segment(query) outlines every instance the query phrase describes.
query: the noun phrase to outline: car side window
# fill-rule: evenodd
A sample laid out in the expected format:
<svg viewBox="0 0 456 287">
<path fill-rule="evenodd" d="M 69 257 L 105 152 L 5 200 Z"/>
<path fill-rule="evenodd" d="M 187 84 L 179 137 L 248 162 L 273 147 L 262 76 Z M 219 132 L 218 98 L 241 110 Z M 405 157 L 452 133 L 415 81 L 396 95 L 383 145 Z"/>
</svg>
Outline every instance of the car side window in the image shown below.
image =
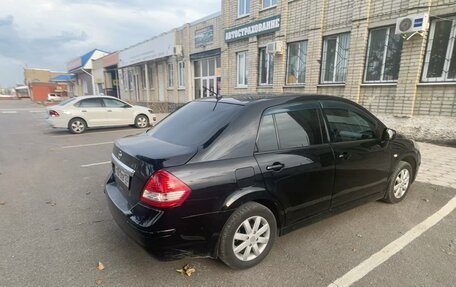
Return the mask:
<svg viewBox="0 0 456 287">
<path fill-rule="evenodd" d="M 80 101 L 78 106 L 82 108 L 94 108 L 103 107 L 103 105 L 101 99 L 95 98 L 91 99 L 87 99 Z"/>
<path fill-rule="evenodd" d="M 104 98 L 103 101 L 106 107 L 113 108 L 121 108 L 125 106 L 126 104 L 118 100 L 112 99 L 110 99 Z"/>
<path fill-rule="evenodd" d="M 273 115 L 265 115 L 262 119 L 259 130 L 258 139 L 257 143 L 259 152 L 260 151 L 264 151 L 277 150 L 278 148 L 278 144 L 275 126 L 274 123 Z"/>
<path fill-rule="evenodd" d="M 328 102 L 323 103 L 323 110 L 326 116 L 328 123 L 328 128 L 333 141 L 338 142 L 354 141 L 359 140 L 372 139 L 376 138 L 376 122 L 363 112 L 355 107 L 345 103 L 332 102 L 328 101 Z"/>
<path fill-rule="evenodd" d="M 322 143 L 322 137 L 318 112 L 318 108 L 313 105 L 294 104 L 291 106 L 286 106 L 276 107 L 266 112 L 261 122 L 259 132 L 257 144 L 259 151 L 267 151 L 281 149 L 299 148 Z"/>
</svg>

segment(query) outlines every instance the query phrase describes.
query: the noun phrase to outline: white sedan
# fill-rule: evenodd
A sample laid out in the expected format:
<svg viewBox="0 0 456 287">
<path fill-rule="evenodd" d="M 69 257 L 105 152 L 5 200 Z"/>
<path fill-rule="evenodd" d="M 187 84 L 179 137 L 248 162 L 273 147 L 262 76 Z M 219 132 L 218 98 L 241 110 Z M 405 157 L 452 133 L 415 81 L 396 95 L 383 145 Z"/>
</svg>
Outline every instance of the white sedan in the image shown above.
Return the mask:
<svg viewBox="0 0 456 287">
<path fill-rule="evenodd" d="M 48 116 L 47 121 L 53 128 L 67 128 L 72 133 L 83 133 L 87 128 L 100 127 L 106 127 L 130 125 L 134 125 L 138 128 L 143 128 L 156 123 L 156 117 L 152 110 L 146 107 L 140 106 L 134 106 L 116 98 L 108 96 L 83 96 L 73 98 L 63 101 L 57 105 L 46 108 Z"/>
</svg>

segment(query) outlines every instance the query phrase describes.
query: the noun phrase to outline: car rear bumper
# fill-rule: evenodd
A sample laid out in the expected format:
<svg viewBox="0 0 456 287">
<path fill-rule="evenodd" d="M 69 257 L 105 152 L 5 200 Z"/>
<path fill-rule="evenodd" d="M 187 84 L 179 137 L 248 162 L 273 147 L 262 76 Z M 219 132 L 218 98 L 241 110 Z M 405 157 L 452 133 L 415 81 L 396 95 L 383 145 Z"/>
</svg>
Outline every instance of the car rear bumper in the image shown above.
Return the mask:
<svg viewBox="0 0 456 287">
<path fill-rule="evenodd" d="M 106 195 L 110 211 L 116 223 L 126 234 L 152 254 L 167 258 L 180 258 L 187 255 L 196 255 L 214 257 L 213 252 L 218 240 L 218 233 L 224 225 L 213 225 L 214 222 L 218 222 L 222 215 L 224 222 L 230 213 L 225 212 L 192 216 L 189 219 L 181 218 L 175 214 L 169 215 L 165 211 L 146 206 L 139 203 L 133 206 L 129 205 L 121 190 L 117 186 L 116 182 L 112 180 L 112 175 L 106 184 L 104 190 Z"/>
<path fill-rule="evenodd" d="M 54 128 L 68 128 L 68 121 L 59 117 L 48 117 L 46 120 L 48 124 Z"/>
</svg>

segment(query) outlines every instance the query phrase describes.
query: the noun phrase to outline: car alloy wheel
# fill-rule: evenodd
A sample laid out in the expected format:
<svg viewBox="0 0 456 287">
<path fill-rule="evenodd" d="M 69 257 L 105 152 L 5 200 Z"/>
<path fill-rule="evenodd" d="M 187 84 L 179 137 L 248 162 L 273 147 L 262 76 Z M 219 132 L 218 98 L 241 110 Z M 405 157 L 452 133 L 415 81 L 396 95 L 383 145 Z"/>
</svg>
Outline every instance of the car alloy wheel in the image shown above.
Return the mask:
<svg viewBox="0 0 456 287">
<path fill-rule="evenodd" d="M 144 128 L 148 126 L 148 119 L 144 116 L 138 116 L 136 119 L 136 126 L 139 128 Z"/>
<path fill-rule="evenodd" d="M 265 249 L 268 244 L 270 236 L 270 228 L 268 223 L 266 219 L 260 216 L 252 216 L 241 223 L 235 232 L 232 244 L 233 251 L 236 257 L 240 260 L 245 261 L 249 261 L 254 259 L 258 257 Z"/>
<path fill-rule="evenodd" d="M 396 177 L 394 185 L 394 197 L 399 198 L 403 197 L 406 192 L 409 185 L 410 179 L 410 174 L 408 170 L 404 168 L 400 171 Z"/>
<path fill-rule="evenodd" d="M 77 118 L 70 121 L 69 126 L 70 132 L 77 134 L 83 133 L 84 132 L 86 128 L 86 124 L 84 120 Z"/>
</svg>

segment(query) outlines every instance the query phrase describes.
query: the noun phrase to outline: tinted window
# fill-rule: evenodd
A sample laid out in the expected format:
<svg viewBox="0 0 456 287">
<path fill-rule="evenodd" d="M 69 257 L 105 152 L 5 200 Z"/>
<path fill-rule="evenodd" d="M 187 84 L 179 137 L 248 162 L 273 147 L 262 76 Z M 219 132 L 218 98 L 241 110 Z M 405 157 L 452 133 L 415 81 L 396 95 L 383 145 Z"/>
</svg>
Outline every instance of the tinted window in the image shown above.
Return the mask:
<svg viewBox="0 0 456 287">
<path fill-rule="evenodd" d="M 259 152 L 260 151 L 265 151 L 274 150 L 278 149 L 278 145 L 275 127 L 274 124 L 273 116 L 271 115 L 267 115 L 263 117 L 263 118 L 260 125 L 257 144 Z"/>
<path fill-rule="evenodd" d="M 313 109 L 301 109 L 299 110 L 294 110 L 282 113 L 275 114 L 278 132 L 280 148 L 284 149 L 288 148 L 303 147 L 322 143 L 321 132 L 319 126 L 319 122 L 317 110 Z"/>
<path fill-rule="evenodd" d="M 118 100 L 112 99 L 110 99 L 104 98 L 103 101 L 106 107 L 114 108 L 118 108 L 126 106 L 126 104 Z"/>
<path fill-rule="evenodd" d="M 327 117 L 330 133 L 334 141 L 338 142 L 371 139 L 376 137 L 375 129 L 376 130 L 374 119 L 372 119 L 359 109 L 346 103 L 330 102 L 326 103 L 323 103 L 324 111 Z"/>
<path fill-rule="evenodd" d="M 84 108 L 91 107 L 103 107 L 101 99 L 97 98 L 92 98 L 94 99 L 87 99 L 80 101 L 77 105 L 82 108 L 83 106 Z"/>
<path fill-rule="evenodd" d="M 156 126 L 147 133 L 150 135 L 164 141 L 181 145 L 190 146 L 195 145 L 208 144 L 218 136 L 228 125 L 231 121 L 243 107 L 242 105 L 224 103 L 206 102 L 191 102 L 169 116 L 163 120 Z"/>
<path fill-rule="evenodd" d="M 300 103 L 289 106 L 285 106 L 275 107 L 266 111 L 261 123 L 259 131 L 257 144 L 259 151 L 267 151 L 281 149 L 298 148 L 322 143 L 322 138 L 317 107 L 313 103 L 305 104 Z"/>
<path fill-rule="evenodd" d="M 74 101 L 75 100 L 77 99 L 75 98 L 71 98 L 64 100 L 57 105 L 62 106 L 63 106 L 69 103 Z"/>
</svg>

